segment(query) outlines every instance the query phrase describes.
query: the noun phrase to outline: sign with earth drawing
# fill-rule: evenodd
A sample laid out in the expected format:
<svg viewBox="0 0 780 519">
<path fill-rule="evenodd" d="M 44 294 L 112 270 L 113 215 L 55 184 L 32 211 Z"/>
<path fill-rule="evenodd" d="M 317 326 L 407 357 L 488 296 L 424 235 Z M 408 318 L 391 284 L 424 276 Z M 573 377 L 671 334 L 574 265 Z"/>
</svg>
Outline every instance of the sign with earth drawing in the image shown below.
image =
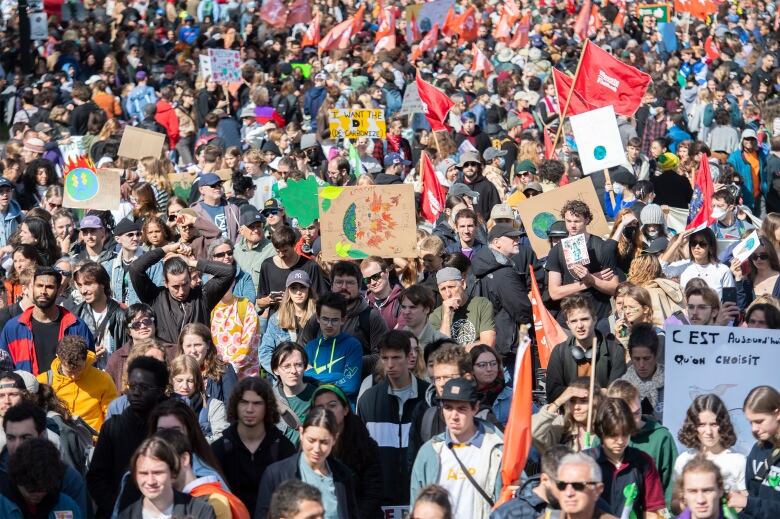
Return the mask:
<svg viewBox="0 0 780 519">
<path fill-rule="evenodd" d="M 534 252 L 541 258 L 548 255 L 550 248 L 546 233 L 553 222 L 564 219 L 559 211 L 568 200 L 581 200 L 588 205 L 593 215 L 593 219 L 587 228 L 588 233 L 604 238 L 609 232 L 609 228 L 591 178 L 587 177 L 577 181 L 522 201 L 515 206 L 520 217 Z"/>
<path fill-rule="evenodd" d="M 120 188 L 122 169 L 104 168 L 96 169 L 91 160 L 86 156 L 81 156 L 73 160 L 69 160 L 65 165 L 64 188 L 63 206 L 69 208 L 93 209 L 98 210 L 109 210 L 116 209 L 120 202 Z"/>
</svg>

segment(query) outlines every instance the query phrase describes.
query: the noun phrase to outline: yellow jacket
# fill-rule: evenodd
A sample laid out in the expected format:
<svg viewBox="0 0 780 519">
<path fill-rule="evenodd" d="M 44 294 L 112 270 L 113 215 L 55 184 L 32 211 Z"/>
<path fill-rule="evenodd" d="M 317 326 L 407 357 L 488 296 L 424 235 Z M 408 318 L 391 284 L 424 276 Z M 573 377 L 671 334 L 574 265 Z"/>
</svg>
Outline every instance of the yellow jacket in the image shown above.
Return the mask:
<svg viewBox="0 0 780 519">
<path fill-rule="evenodd" d="M 63 402 L 74 416 L 79 416 L 94 430 L 99 431 L 104 421 L 106 412 L 110 403 L 118 396 L 116 387 L 110 375 L 105 372 L 94 367 L 95 356 L 93 352 L 88 352 L 86 368 L 76 380 L 61 374 L 61 365 L 59 357 L 54 359 L 51 366 L 51 385 L 55 393 Z M 49 372 L 42 372 L 37 378 L 39 382 L 45 384 L 49 384 Z"/>
</svg>

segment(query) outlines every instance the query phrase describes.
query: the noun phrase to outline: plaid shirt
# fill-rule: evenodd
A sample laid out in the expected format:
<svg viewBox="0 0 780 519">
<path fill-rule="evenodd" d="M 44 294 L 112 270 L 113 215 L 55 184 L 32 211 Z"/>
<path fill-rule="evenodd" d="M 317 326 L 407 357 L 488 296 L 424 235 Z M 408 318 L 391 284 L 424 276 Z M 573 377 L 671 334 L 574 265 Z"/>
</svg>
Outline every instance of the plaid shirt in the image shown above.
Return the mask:
<svg viewBox="0 0 780 519">
<path fill-rule="evenodd" d="M 654 140 L 665 136 L 667 132 L 666 117 L 660 121 L 656 121 L 655 117 L 649 117 L 646 121 L 642 138 L 641 149 L 642 153 L 649 155 L 651 145 Z"/>
</svg>

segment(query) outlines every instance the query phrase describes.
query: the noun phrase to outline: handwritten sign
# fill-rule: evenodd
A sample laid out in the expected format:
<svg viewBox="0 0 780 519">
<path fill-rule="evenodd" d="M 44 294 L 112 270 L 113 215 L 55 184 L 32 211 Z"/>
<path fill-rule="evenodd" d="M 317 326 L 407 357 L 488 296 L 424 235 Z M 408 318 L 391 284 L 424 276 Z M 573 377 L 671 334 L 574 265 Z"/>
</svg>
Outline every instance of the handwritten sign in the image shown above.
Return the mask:
<svg viewBox="0 0 780 519">
<path fill-rule="evenodd" d="M 715 394 L 723 400 L 728 410 L 737 435 L 737 443 L 732 449 L 747 455 L 755 440 L 751 433 L 750 425 L 743 416 L 742 407 L 745 398 L 751 389 L 759 385 L 777 386 L 777 366 L 780 361 L 780 330 L 757 329 L 709 326 L 669 326 L 666 330 L 665 353 L 665 402 L 663 406 L 663 423 L 675 436 L 682 426 L 687 410 L 694 398 L 703 394 Z"/>
<path fill-rule="evenodd" d="M 386 137 L 386 127 L 384 115 L 384 111 L 380 109 L 331 109 L 329 112 L 329 123 L 330 135 L 331 139 L 344 138 L 352 139 L 360 137 L 376 138 L 383 139 Z"/>
<path fill-rule="evenodd" d="M 161 158 L 166 136 L 165 134 L 131 126 L 126 126 L 123 131 L 122 137 L 118 153 L 119 156 L 139 160 L 148 157 Z"/>
<path fill-rule="evenodd" d="M 212 79 L 218 83 L 235 83 L 241 81 L 241 60 L 239 51 L 220 49 L 209 49 L 209 54 L 210 68 Z"/>
<path fill-rule="evenodd" d="M 561 242 L 562 249 L 567 266 L 571 266 L 577 264 L 586 265 L 590 263 L 589 255 L 587 249 L 587 242 L 584 234 L 580 234 L 575 236 L 564 238 Z"/>
</svg>

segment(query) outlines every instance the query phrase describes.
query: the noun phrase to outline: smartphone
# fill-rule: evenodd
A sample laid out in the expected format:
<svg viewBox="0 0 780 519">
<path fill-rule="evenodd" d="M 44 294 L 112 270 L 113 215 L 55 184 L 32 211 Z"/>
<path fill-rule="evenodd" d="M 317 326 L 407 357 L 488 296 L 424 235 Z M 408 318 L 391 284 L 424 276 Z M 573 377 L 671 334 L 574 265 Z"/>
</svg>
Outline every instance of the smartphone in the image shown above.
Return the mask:
<svg viewBox="0 0 780 519">
<path fill-rule="evenodd" d="M 282 297 L 283 293 L 284 292 L 278 291 L 273 291 L 269 293 L 269 296 L 273 299 L 277 299 Z"/>
<path fill-rule="evenodd" d="M 722 300 L 725 304 L 725 302 L 733 302 L 735 305 L 737 302 L 737 292 L 736 287 L 724 287 L 722 290 Z"/>
</svg>

